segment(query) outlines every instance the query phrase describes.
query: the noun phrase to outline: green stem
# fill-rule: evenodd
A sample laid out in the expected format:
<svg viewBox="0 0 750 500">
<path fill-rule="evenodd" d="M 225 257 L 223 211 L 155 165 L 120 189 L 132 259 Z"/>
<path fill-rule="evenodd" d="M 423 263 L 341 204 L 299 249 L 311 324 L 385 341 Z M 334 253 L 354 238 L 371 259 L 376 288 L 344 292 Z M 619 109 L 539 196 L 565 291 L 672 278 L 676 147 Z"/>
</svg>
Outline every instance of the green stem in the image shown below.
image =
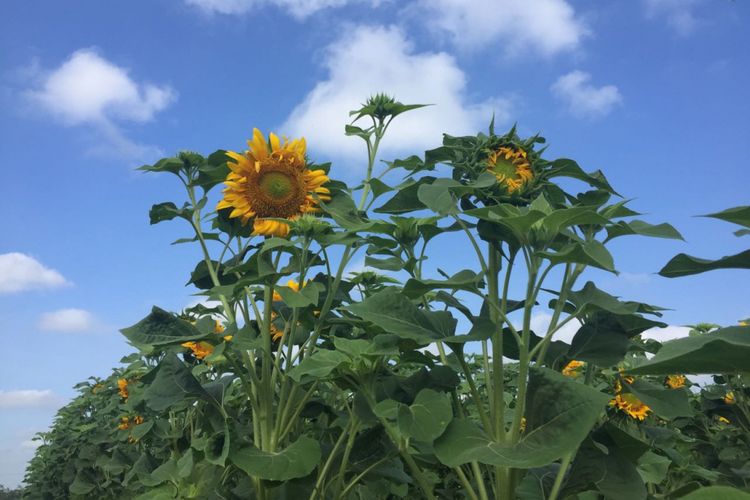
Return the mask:
<svg viewBox="0 0 750 500">
<path fill-rule="evenodd" d="M 558 495 L 563 481 L 573 456 L 573 453 L 569 453 L 562 458 L 560 466 L 548 498 L 548 500 L 557 500 Z"/>
</svg>

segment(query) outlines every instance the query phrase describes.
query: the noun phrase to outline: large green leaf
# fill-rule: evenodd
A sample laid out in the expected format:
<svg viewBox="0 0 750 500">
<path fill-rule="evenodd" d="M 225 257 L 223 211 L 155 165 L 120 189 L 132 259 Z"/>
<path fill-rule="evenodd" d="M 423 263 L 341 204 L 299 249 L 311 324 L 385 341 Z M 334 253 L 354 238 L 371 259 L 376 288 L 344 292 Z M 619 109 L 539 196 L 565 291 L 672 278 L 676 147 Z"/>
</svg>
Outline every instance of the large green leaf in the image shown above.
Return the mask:
<svg viewBox="0 0 750 500">
<path fill-rule="evenodd" d="M 573 381 L 556 372 L 543 368 L 532 368 L 529 383 L 527 401 L 527 430 L 522 439 L 515 445 L 496 443 L 478 427 L 467 420 L 453 420 L 445 432 L 434 444 L 436 457 L 447 466 L 454 467 L 473 461 L 494 465 L 527 468 L 543 466 L 575 450 L 587 435 L 604 409 L 610 397 L 590 387 Z"/>
<path fill-rule="evenodd" d="M 334 350 L 320 349 L 309 356 L 305 357 L 301 363 L 293 368 L 288 375 L 294 380 L 298 382 L 304 377 L 319 379 L 325 378 L 332 373 L 335 369 L 344 364 L 349 362 L 350 358 L 345 354 Z"/>
<path fill-rule="evenodd" d="M 553 264 L 568 263 L 575 263 L 587 265 L 615 273 L 614 261 L 612 255 L 600 241 L 593 240 L 582 242 L 573 242 L 566 245 L 555 252 L 549 251 L 545 251 L 537 252 L 538 255 L 548 260 Z"/>
<path fill-rule="evenodd" d="M 440 280 L 424 279 L 420 280 L 412 278 L 407 281 L 403 289 L 404 295 L 411 298 L 418 298 L 429 291 L 437 289 L 465 290 L 472 291 L 477 290 L 477 286 L 480 276 L 470 270 L 462 270 L 445 280 Z"/>
<path fill-rule="evenodd" d="M 750 229 L 750 206 L 739 206 L 724 210 L 720 212 L 705 215 L 705 217 L 710 217 L 730 222 Z"/>
<path fill-rule="evenodd" d="M 701 488 L 681 497 L 681 500 L 750 500 L 750 493 L 734 488 L 727 486 L 711 486 L 707 487 Z"/>
<path fill-rule="evenodd" d="M 594 283 L 589 281 L 580 290 L 568 293 L 568 302 L 572 303 L 577 309 L 582 309 L 586 312 L 597 311 L 606 311 L 620 315 L 630 315 L 638 312 L 639 306 L 637 303 L 620 301 L 617 297 L 611 295 L 597 288 Z"/>
<path fill-rule="evenodd" d="M 179 343 L 204 338 L 207 334 L 201 332 L 188 322 L 180 319 L 168 312 L 154 306 L 151 313 L 145 318 L 134 325 L 120 330 L 123 335 L 135 346 L 155 346 Z"/>
<path fill-rule="evenodd" d="M 422 389 L 410 406 L 401 405 L 398 410 L 398 423 L 400 431 L 406 436 L 421 441 L 431 442 L 442 434 L 453 417 L 452 405 L 446 394 L 429 389 Z"/>
<path fill-rule="evenodd" d="M 189 368 L 173 354 L 168 354 L 161 361 L 157 367 L 143 377 L 142 381 L 146 386 L 144 393 L 146 404 L 155 411 L 163 411 L 186 398 L 193 399 L 202 399 L 217 405 L 221 404 L 206 391 L 192 374 Z"/>
<path fill-rule="evenodd" d="M 693 413 L 690 407 L 687 392 L 683 390 L 668 389 L 654 385 L 642 380 L 636 380 L 632 384 L 625 385 L 625 390 L 631 392 L 641 401 L 652 409 L 656 415 L 664 419 L 672 419 L 678 417 L 691 417 Z"/>
<path fill-rule="evenodd" d="M 389 290 L 385 290 L 368 298 L 359 304 L 353 304 L 345 308 L 366 321 L 373 323 L 387 332 L 397 335 L 402 338 L 411 339 L 418 342 L 427 343 L 452 337 L 456 322 L 448 312 L 442 311 L 424 311 L 419 309 L 403 294 Z"/>
<path fill-rule="evenodd" d="M 419 200 L 418 193 L 419 189 L 423 185 L 431 184 L 436 178 L 431 176 L 425 176 L 416 181 L 409 181 L 401 186 L 396 194 L 382 206 L 373 210 L 378 213 L 399 214 L 418 210 L 422 210 L 426 208 L 423 202 Z"/>
<path fill-rule="evenodd" d="M 738 372 L 750 372 L 750 326 L 737 326 L 720 329 L 712 333 L 665 342 L 653 358 L 637 367 L 631 369 L 628 373 L 639 374 L 667 375 L 677 373 L 704 374 L 712 374 Z"/>
<path fill-rule="evenodd" d="M 301 436 L 298 440 L 279 452 L 265 452 L 253 447 L 247 447 L 231 451 L 229 458 L 234 464 L 246 473 L 251 476 L 267 480 L 284 481 L 308 475 L 319 463 L 321 456 L 321 450 L 318 441 L 306 436 Z"/>
<path fill-rule="evenodd" d="M 740 253 L 714 260 L 710 260 L 696 257 L 681 253 L 671 259 L 658 273 L 662 276 L 670 278 L 685 276 L 697 274 L 713 270 L 726 269 L 750 269 L 750 249 Z"/>
<path fill-rule="evenodd" d="M 622 221 L 607 227 L 607 241 L 620 236 L 629 235 L 639 235 L 662 238 L 683 240 L 682 235 L 674 227 L 669 224 L 665 223 L 654 225 L 638 220 L 634 220 L 628 222 Z"/>
</svg>

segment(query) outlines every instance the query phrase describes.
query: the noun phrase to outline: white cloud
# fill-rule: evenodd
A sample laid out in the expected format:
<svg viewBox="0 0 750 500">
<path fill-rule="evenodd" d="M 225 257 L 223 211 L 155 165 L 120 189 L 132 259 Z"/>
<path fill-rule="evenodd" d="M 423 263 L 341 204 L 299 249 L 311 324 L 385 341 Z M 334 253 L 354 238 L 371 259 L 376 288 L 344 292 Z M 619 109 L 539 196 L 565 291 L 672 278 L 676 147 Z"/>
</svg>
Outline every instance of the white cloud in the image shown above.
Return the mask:
<svg viewBox="0 0 750 500">
<path fill-rule="evenodd" d="M 665 18 L 668 25 L 679 34 L 685 36 L 693 32 L 698 22 L 694 14 L 693 9 L 699 0 L 645 0 L 646 16 L 651 19 L 656 18 Z"/>
<path fill-rule="evenodd" d="M 41 330 L 63 332 L 88 332 L 94 330 L 97 325 L 95 318 L 90 312 L 80 309 L 71 308 L 69 309 L 63 309 L 42 314 L 37 325 Z"/>
<path fill-rule="evenodd" d="M 60 397 L 56 395 L 50 390 L 39 390 L 32 389 L 28 390 L 9 390 L 11 391 L 0 390 L 0 408 L 22 408 L 45 407 L 53 407 L 59 405 L 61 401 Z"/>
<path fill-rule="evenodd" d="M 644 339 L 651 339 L 663 342 L 680 338 L 687 337 L 690 331 L 689 327 L 670 325 L 663 328 L 652 328 L 643 332 L 640 336 Z"/>
<path fill-rule="evenodd" d="M 575 319 L 568 322 L 553 335 L 553 340 L 559 340 L 570 344 L 573 338 L 582 325 L 577 319 Z M 532 316 L 530 324 L 532 331 L 539 336 L 544 337 L 548 330 L 552 317 L 549 313 L 541 313 Z M 561 320 L 565 319 L 563 316 Z"/>
<path fill-rule="evenodd" d="M 177 98 L 175 91 L 168 86 L 160 86 L 148 83 L 139 83 L 132 79 L 127 69 L 110 62 L 91 49 L 82 49 L 75 52 L 57 68 L 42 75 L 34 88 L 26 91 L 24 95 L 33 105 L 69 126 L 86 125 L 95 127 L 117 152 L 132 157 L 155 153 L 154 147 L 138 145 L 126 137 L 118 125 L 123 122 L 141 123 L 150 121 Z"/>
<path fill-rule="evenodd" d="M 418 5 L 421 16 L 429 19 L 432 27 L 448 34 L 456 45 L 463 48 L 471 49 L 492 44 L 496 47 L 503 47 L 505 54 L 517 54 L 531 51 L 546 56 L 576 49 L 582 40 L 589 32 L 582 20 L 578 17 L 570 3 L 565 0 L 421 0 Z"/>
<path fill-rule="evenodd" d="M 468 97 L 466 89 L 467 79 L 453 57 L 443 52 L 416 52 L 401 30 L 396 27 L 372 27 L 360 26 L 352 29 L 328 48 L 325 63 L 328 70 L 328 78 L 318 83 L 292 112 L 281 129 L 288 135 L 305 136 L 311 149 L 336 156 L 361 157 L 364 147 L 360 138 L 343 136 L 344 125 L 349 121 L 349 111 L 358 108 L 367 97 L 375 93 L 384 92 L 404 103 L 436 104 L 407 113 L 394 120 L 380 151 L 418 151 L 440 145 L 443 132 L 454 134 L 474 133 L 486 128 L 494 111 L 498 122 L 507 121 L 510 104 L 507 99 L 493 98 L 477 102 Z"/>
<path fill-rule="evenodd" d="M 572 114 L 579 117 L 594 118 L 603 116 L 611 112 L 615 106 L 622 103 L 622 97 L 617 87 L 613 85 L 606 85 L 598 88 L 589 83 L 590 74 L 576 70 L 562 76 L 551 86 L 552 93 L 564 102 Z"/>
<path fill-rule="evenodd" d="M 10 293 L 36 289 L 46 289 L 62 287 L 70 284 L 58 271 L 46 267 L 30 256 L 17 252 L 0 254 L 0 293 Z"/>
<path fill-rule="evenodd" d="M 28 439 L 30 440 L 25 440 L 20 443 L 20 447 L 23 449 L 30 449 L 34 450 L 43 444 L 41 440 L 36 440 Z"/>
<path fill-rule="evenodd" d="M 195 6 L 208 13 L 213 13 L 229 15 L 240 15 L 248 13 L 263 6 L 272 5 L 287 11 L 293 16 L 299 19 L 303 19 L 312 14 L 324 9 L 344 6 L 352 0 L 185 0 L 187 4 Z M 377 1 L 372 1 L 373 6 L 377 4 Z"/>
</svg>

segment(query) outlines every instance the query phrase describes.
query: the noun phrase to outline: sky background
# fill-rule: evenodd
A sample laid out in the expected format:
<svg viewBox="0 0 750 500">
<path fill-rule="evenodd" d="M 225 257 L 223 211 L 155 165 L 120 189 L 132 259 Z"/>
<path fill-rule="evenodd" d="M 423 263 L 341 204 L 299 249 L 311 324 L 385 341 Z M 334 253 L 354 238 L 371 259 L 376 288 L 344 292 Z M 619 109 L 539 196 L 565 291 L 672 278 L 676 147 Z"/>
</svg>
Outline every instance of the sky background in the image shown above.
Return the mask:
<svg viewBox="0 0 750 500">
<path fill-rule="evenodd" d="M 254 127 L 291 136 L 305 135 L 312 160 L 333 162 L 331 176 L 353 184 L 364 174 L 365 155 L 359 140 L 342 135 L 348 112 L 373 92 L 386 91 L 404 102 L 435 104 L 399 118 L 383 145 L 381 160 L 402 157 L 439 146 L 442 133 L 471 134 L 485 130 L 494 112 L 499 131 L 517 123 L 522 136 L 540 132 L 548 138 L 547 158 L 573 157 L 587 170 L 602 169 L 616 189 L 652 222 L 671 222 L 687 240 L 621 239 L 611 245 L 621 276 L 592 273 L 600 287 L 614 294 L 670 307 L 664 319 L 671 326 L 660 338 L 684 334 L 683 325 L 706 321 L 729 325 L 750 315 L 747 280 L 728 270 L 669 281 L 654 274 L 677 252 L 714 258 L 747 248 L 747 239 L 734 238 L 730 224 L 694 216 L 749 203 L 750 117 L 749 2 L 722 0 L 426 0 L 418 1 L 314 0 L 145 0 L 126 2 L 3 1 L 0 19 L 0 262 L 0 485 L 17 486 L 35 446 L 30 437 L 50 426 L 55 410 L 76 394 L 71 386 L 91 375 L 105 376 L 130 349 L 118 331 L 144 317 L 154 304 L 177 311 L 197 300 L 184 285 L 199 256 L 196 248 L 168 243 L 189 233 L 179 222 L 148 226 L 148 210 L 153 203 L 184 200 L 175 178 L 135 172 L 134 168 L 187 148 L 207 154 L 217 149 L 242 150 Z M 436 240 L 429 264 L 454 271 L 475 265 L 471 254 Z M 549 320 L 541 313 L 534 324 Z"/>
</svg>

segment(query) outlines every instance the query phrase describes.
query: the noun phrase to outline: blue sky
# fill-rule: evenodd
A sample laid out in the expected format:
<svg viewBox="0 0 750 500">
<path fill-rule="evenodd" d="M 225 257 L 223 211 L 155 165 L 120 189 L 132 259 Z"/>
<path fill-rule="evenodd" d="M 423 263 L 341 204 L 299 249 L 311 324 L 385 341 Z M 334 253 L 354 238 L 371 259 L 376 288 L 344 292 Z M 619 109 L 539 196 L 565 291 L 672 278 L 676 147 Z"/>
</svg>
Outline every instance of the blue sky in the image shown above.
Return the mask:
<svg viewBox="0 0 750 500">
<path fill-rule="evenodd" d="M 29 438 L 49 425 L 56 409 L 74 394 L 71 386 L 91 375 L 105 376 L 129 348 L 117 331 L 143 317 L 153 304 L 177 311 L 195 300 L 183 285 L 198 257 L 195 248 L 168 245 L 187 231 L 178 224 L 149 227 L 147 212 L 152 203 L 183 199 L 172 178 L 134 173 L 134 168 L 180 150 L 241 149 L 254 127 L 307 138 L 313 160 L 334 162 L 332 176 L 353 183 L 363 171 L 364 155 L 356 139 L 342 136 L 346 113 L 373 92 L 385 91 L 405 102 L 429 102 L 436 106 L 404 116 L 384 143 L 383 160 L 414 153 L 439 145 L 442 131 L 460 135 L 485 129 L 493 112 L 501 129 L 517 122 L 522 133 L 542 132 L 549 141 L 548 157 L 575 157 L 586 170 L 603 169 L 615 187 L 653 222 L 670 221 L 688 241 L 623 240 L 612 245 L 621 276 L 592 275 L 611 293 L 672 308 L 665 317 L 675 335 L 685 331 L 676 326 L 705 321 L 729 324 L 750 315 L 746 282 L 730 270 L 672 281 L 653 275 L 676 252 L 716 258 L 747 247 L 728 224 L 692 216 L 748 203 L 750 65 L 745 49 L 750 46 L 748 2 L 721 0 L 628 0 L 606 2 L 562 0 L 427 0 L 411 2 L 352 0 L 144 0 L 119 5 L 91 0 L 74 2 L 5 2 L 0 23 L 0 210 L 5 214 L 0 231 L 0 333 L 4 354 L 0 369 L 0 484 L 16 485 L 33 450 Z M 432 263 L 455 270 L 471 265 L 437 246 Z"/>
</svg>

